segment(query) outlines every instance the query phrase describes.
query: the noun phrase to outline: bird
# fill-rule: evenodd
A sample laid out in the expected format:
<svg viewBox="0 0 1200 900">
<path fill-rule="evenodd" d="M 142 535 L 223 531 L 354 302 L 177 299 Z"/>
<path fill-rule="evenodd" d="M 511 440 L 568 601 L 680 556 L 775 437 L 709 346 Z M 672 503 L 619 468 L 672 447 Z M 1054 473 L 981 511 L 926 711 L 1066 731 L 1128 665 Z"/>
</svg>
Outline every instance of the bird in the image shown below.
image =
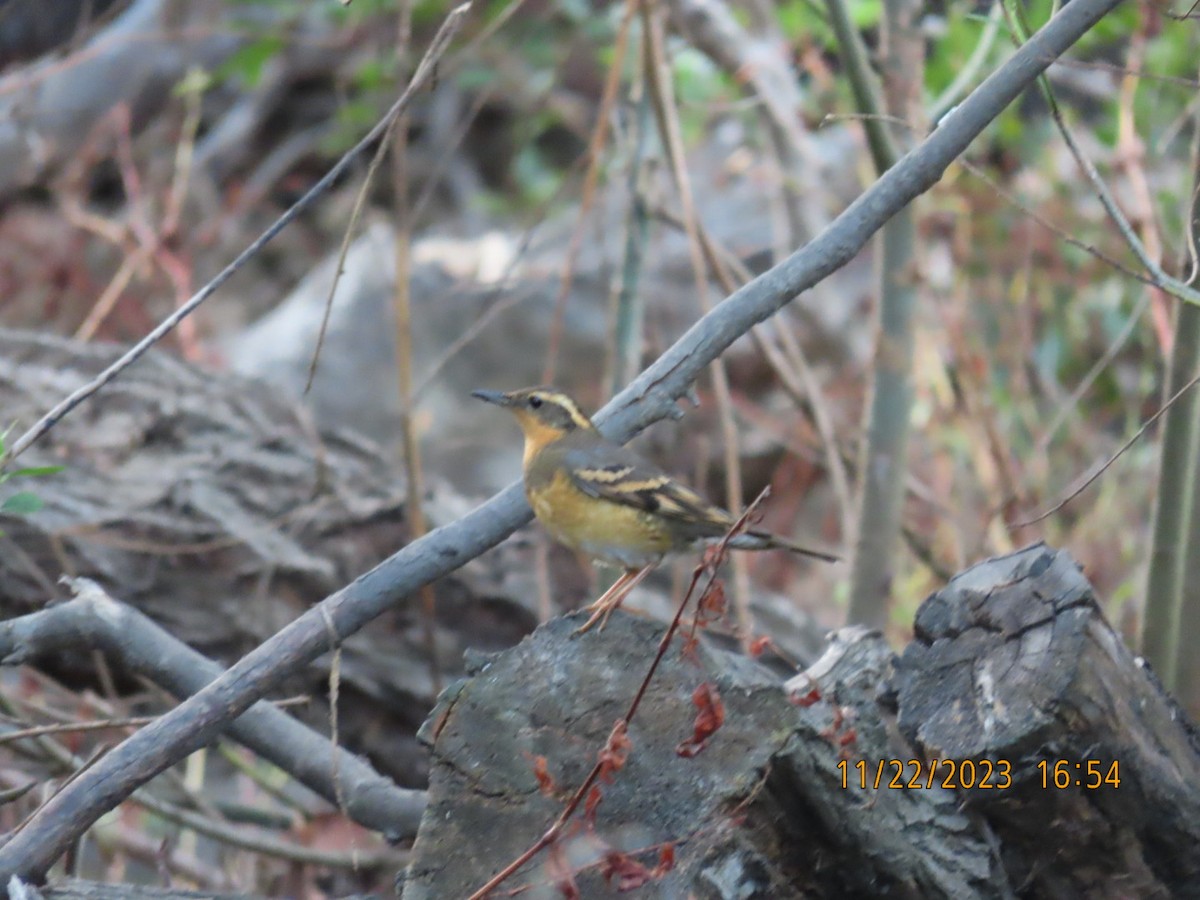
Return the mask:
<svg viewBox="0 0 1200 900">
<path fill-rule="evenodd" d="M 550 386 L 536 386 L 511 391 L 475 390 L 471 396 L 506 409 L 514 415 L 524 434 L 523 477 L 525 493 L 534 514 L 551 537 L 591 559 L 621 567 L 625 573 L 586 610 L 592 615 L 576 633 L 586 632 L 600 619 L 603 623 L 624 598 L 665 557 L 725 539 L 738 518 L 710 502 L 631 449 L 606 438 L 569 395 Z M 729 548 L 752 550 L 780 549 L 828 562 L 838 561 L 835 555 L 807 548 L 765 531 L 748 528 L 728 539 Z"/>
</svg>

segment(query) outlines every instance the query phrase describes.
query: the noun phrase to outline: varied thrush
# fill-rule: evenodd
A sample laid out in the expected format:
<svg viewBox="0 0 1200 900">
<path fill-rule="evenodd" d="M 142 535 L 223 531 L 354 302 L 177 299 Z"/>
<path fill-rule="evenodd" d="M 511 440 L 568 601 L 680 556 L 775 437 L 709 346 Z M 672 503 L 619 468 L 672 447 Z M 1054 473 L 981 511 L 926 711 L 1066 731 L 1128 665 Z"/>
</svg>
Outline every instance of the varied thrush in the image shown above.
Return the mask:
<svg viewBox="0 0 1200 900">
<path fill-rule="evenodd" d="M 556 540 L 592 558 L 622 567 L 626 573 L 587 609 L 594 614 L 579 631 L 587 631 L 600 617 L 606 617 L 664 556 L 725 538 L 737 519 L 678 482 L 632 450 L 605 438 L 568 395 L 549 387 L 533 387 L 507 392 L 474 390 L 475 397 L 508 409 L 517 419 L 525 435 L 523 475 L 527 498 L 538 520 Z M 768 532 L 750 529 L 731 537 L 728 547 L 751 550 L 781 549 L 827 561 L 837 561 L 836 556 L 803 547 Z"/>
</svg>

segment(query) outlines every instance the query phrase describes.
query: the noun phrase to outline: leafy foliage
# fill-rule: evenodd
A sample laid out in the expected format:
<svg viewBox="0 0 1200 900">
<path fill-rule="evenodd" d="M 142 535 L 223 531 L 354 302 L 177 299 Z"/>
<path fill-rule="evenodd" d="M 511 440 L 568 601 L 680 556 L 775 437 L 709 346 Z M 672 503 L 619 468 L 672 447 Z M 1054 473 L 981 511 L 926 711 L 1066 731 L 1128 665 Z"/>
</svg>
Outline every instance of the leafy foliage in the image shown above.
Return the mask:
<svg viewBox="0 0 1200 900">
<path fill-rule="evenodd" d="M 19 490 L 5 497 L 0 492 L 0 516 L 23 516 L 35 513 L 42 508 L 43 502 L 37 494 L 28 490 Z M 0 469 L 0 487 L 15 479 L 44 477 L 55 474 L 63 470 L 64 466 L 43 466 L 39 467 L 26 467 L 7 472 Z M 5 455 L 7 438 L 11 430 L 11 426 L 0 434 L 0 458 Z"/>
</svg>

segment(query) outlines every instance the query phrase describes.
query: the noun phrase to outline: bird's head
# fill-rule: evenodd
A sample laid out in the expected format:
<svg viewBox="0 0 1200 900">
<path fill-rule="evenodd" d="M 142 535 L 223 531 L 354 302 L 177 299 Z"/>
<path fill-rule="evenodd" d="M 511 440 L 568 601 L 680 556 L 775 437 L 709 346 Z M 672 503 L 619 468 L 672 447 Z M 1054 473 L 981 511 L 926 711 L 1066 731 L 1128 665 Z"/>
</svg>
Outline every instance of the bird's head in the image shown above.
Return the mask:
<svg viewBox="0 0 1200 900">
<path fill-rule="evenodd" d="M 595 427 L 571 397 L 553 388 L 538 386 L 506 392 L 479 390 L 471 392 L 474 397 L 507 409 L 515 416 L 525 435 L 525 463 L 541 449 L 575 430 L 595 431 Z"/>
</svg>

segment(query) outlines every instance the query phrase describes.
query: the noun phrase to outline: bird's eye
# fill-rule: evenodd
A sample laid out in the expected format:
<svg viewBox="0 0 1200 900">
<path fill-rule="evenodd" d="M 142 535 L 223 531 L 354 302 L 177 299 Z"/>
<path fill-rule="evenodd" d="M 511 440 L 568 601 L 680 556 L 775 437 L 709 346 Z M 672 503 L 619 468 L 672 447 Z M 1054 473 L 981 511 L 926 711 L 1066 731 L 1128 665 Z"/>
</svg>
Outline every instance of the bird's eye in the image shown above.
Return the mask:
<svg viewBox="0 0 1200 900">
<path fill-rule="evenodd" d="M 528 401 L 530 407 L 534 409 L 538 409 L 543 405 L 543 401 L 541 397 L 535 396 L 531 396 Z"/>
</svg>

